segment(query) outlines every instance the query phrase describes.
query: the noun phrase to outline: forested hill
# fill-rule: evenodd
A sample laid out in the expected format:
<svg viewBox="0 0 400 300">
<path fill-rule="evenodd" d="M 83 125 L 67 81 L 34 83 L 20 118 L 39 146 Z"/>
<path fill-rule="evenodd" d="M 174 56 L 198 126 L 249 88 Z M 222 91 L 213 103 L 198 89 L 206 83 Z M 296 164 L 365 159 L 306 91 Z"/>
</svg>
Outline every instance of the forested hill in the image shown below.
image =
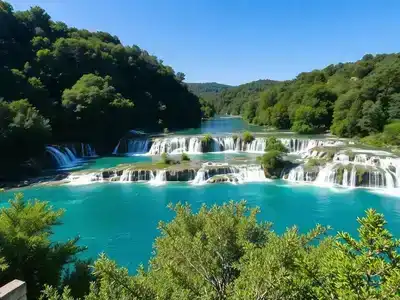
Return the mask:
<svg viewBox="0 0 400 300">
<path fill-rule="evenodd" d="M 201 119 L 201 109 L 198 97 L 189 91 L 184 82 L 184 73 L 176 72 L 156 57 L 134 45 L 124 46 L 117 37 L 105 32 L 95 32 L 68 27 L 65 23 L 54 21 L 41 7 L 33 7 L 27 11 L 14 11 L 10 4 L 0 1 L 0 106 L 1 118 L 0 127 L 1 163 L 3 171 L 21 163 L 27 163 L 42 153 L 46 143 L 84 142 L 93 144 L 100 153 L 111 151 L 120 137 L 129 129 L 138 128 L 150 131 L 198 126 Z"/>
<path fill-rule="evenodd" d="M 216 113 L 221 114 L 232 114 L 236 115 L 241 114 L 244 110 L 244 104 L 249 101 L 259 98 L 260 92 L 266 90 L 273 85 L 277 84 L 279 81 L 267 80 L 259 80 L 236 86 L 230 86 L 217 83 L 188 83 L 189 89 L 201 98 L 207 103 L 213 106 Z"/>
<path fill-rule="evenodd" d="M 337 135 L 343 137 L 364 136 L 381 132 L 386 124 L 400 118 L 400 54 L 385 54 L 373 56 L 369 54 L 364 56 L 361 60 L 351 63 L 341 63 L 334 65 L 330 65 L 323 69 L 305 73 L 301 73 L 293 80 L 274 85 L 253 99 L 249 96 L 243 115 L 247 120 L 255 124 L 266 125 L 282 129 L 291 129 L 300 133 L 310 133 L 328 130 Z M 397 134 L 400 135 L 400 123 L 389 128 L 398 128 Z"/>
<path fill-rule="evenodd" d="M 189 90 L 199 96 L 203 96 L 209 94 L 216 94 L 222 91 L 231 87 L 233 86 L 222 84 L 215 82 L 209 82 L 205 83 L 187 83 Z"/>
</svg>

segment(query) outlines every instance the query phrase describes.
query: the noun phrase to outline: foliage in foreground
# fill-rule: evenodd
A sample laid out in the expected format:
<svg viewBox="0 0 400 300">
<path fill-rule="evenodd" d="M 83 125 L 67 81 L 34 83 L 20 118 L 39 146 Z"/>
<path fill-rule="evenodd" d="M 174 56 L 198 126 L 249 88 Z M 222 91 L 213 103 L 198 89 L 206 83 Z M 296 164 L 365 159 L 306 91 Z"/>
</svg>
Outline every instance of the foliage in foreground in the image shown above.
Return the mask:
<svg viewBox="0 0 400 300">
<path fill-rule="evenodd" d="M 46 202 L 41 202 L 37 200 L 29 201 L 25 201 L 22 194 L 16 194 L 14 199 L 9 201 L 9 207 L 0 209 L 0 286 L 14 279 L 19 279 L 27 282 L 30 298 L 35 299 L 39 296 L 44 284 L 50 284 L 56 287 L 61 287 L 64 279 L 68 279 L 70 284 L 74 274 L 69 274 L 64 277 L 63 270 L 66 265 L 77 262 L 76 255 L 86 248 L 77 246 L 78 237 L 63 243 L 55 243 L 51 242 L 51 238 L 53 226 L 61 224 L 60 219 L 63 214 L 63 210 L 53 210 L 51 206 Z"/>
<path fill-rule="evenodd" d="M 179 204 L 173 208 L 177 217 L 170 223 L 160 223 L 161 236 L 156 239 L 154 256 L 147 271 L 140 267 L 136 276 L 130 276 L 126 269 L 117 267 L 115 263 L 102 255 L 93 266 L 97 280 L 91 283 L 90 292 L 84 299 L 211 299 L 394 299 L 400 299 L 400 258 L 399 251 L 400 241 L 393 238 L 389 231 L 385 229 L 386 223 L 382 215 L 371 209 L 366 211 L 366 215 L 358 220 L 359 226 L 359 236 L 356 240 L 347 233 L 341 232 L 335 237 L 323 237 L 329 228 L 318 225 L 306 234 L 300 234 L 296 227 L 288 228 L 281 236 L 271 230 L 271 224 L 258 222 L 256 218 L 258 210 L 246 207 L 245 202 L 237 203 L 231 202 L 222 206 L 204 207 L 194 214 L 189 206 Z M 44 291 L 43 298 L 54 300 L 71 300 L 70 291 L 66 288 L 61 296 L 55 288 L 47 286 Z"/>
</svg>

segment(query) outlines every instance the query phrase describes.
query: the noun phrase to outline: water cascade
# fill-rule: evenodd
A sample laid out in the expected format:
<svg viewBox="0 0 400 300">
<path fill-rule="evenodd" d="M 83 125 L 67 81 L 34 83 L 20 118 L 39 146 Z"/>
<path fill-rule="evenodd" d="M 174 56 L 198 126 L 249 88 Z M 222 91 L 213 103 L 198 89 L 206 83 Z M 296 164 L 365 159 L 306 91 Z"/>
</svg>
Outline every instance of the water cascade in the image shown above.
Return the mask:
<svg viewBox="0 0 400 300">
<path fill-rule="evenodd" d="M 301 165 L 291 170 L 287 176 L 287 180 L 298 182 L 311 182 L 317 185 L 332 186 L 338 185 L 339 186 L 354 188 L 355 187 L 364 187 L 374 189 L 389 189 L 400 188 L 400 158 L 372 156 L 364 153 L 356 154 L 352 159 L 345 153 L 340 152 L 335 154 L 331 162 L 322 167 L 314 167 L 317 176 L 309 176 L 305 171 L 305 165 Z"/>
<path fill-rule="evenodd" d="M 266 137 L 256 137 L 249 143 L 245 143 L 241 137 L 235 136 L 213 137 L 210 149 L 203 149 L 202 141 L 202 136 L 195 136 L 187 137 L 178 136 L 174 137 L 160 137 L 152 139 L 142 139 L 144 138 L 121 140 L 114 149 L 113 154 L 119 153 L 122 148 L 126 149 L 126 154 L 146 153 L 149 155 L 159 155 L 165 152 L 169 154 L 179 154 L 183 153 L 196 154 L 203 153 L 208 151 L 213 152 L 238 152 L 263 153 L 265 150 L 267 139 Z M 288 150 L 290 154 L 305 155 L 316 147 L 330 147 L 341 146 L 345 142 L 334 140 L 321 140 L 290 138 L 280 138 L 279 140 L 283 143 Z M 123 142 L 127 145 L 123 147 Z"/>
<path fill-rule="evenodd" d="M 46 152 L 48 152 L 51 156 L 56 164 L 57 169 L 61 169 L 70 168 L 76 166 L 79 162 L 79 161 L 71 150 L 67 147 L 46 146 Z"/>
<path fill-rule="evenodd" d="M 151 176 L 151 178 L 149 182 L 152 185 L 157 186 L 165 184 L 167 180 L 166 175 L 166 170 L 160 170 L 156 171 L 155 177 L 153 173 L 150 173 L 154 176 Z"/>
<path fill-rule="evenodd" d="M 90 144 L 87 144 L 81 143 L 81 157 L 87 157 L 85 158 L 93 157 L 97 157 L 97 156 L 96 152 L 94 148 L 92 148 Z"/>
</svg>

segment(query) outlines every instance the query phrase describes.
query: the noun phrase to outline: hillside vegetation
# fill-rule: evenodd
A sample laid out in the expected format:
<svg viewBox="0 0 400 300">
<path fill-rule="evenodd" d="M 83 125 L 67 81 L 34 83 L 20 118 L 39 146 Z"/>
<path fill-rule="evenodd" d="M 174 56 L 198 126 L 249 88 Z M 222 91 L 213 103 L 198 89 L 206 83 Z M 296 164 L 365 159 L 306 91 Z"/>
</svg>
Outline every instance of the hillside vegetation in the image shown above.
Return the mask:
<svg viewBox="0 0 400 300">
<path fill-rule="evenodd" d="M 189 89 L 202 98 L 205 103 L 209 106 L 212 106 L 216 114 L 227 114 L 238 115 L 244 113 L 245 109 L 245 104 L 250 101 L 258 99 L 260 92 L 265 90 L 277 83 L 277 81 L 269 80 L 259 80 L 237 86 L 228 86 L 216 83 L 188 83 Z"/>
<path fill-rule="evenodd" d="M 0 144 L 2 149 L 0 178 L 11 175 L 10 171 L 19 173 L 21 165 L 37 168 L 46 143 L 84 142 L 93 144 L 99 153 L 109 153 L 123 134 L 129 129 L 136 128 L 153 131 L 191 127 L 197 127 L 202 117 L 201 106 L 198 97 L 189 91 L 183 82 L 185 75 L 172 69 L 156 57 L 135 45 L 124 46 L 117 37 L 105 32 L 91 32 L 87 30 L 69 27 L 64 23 L 55 21 L 40 7 L 33 7 L 29 10 L 15 12 L 10 4 L 0 1 L 0 111 L 1 115 L 0 128 Z"/>
<path fill-rule="evenodd" d="M 246 119 L 252 123 L 271 126 L 280 129 L 291 129 L 300 133 L 314 133 L 329 130 L 334 134 L 343 137 L 364 136 L 381 132 L 385 125 L 400 118 L 400 54 L 365 55 L 360 61 L 352 63 L 341 63 L 334 65 L 330 65 L 324 69 L 300 74 L 293 80 L 277 84 L 266 90 L 257 98 L 248 97 L 245 110 L 242 114 Z"/>
</svg>

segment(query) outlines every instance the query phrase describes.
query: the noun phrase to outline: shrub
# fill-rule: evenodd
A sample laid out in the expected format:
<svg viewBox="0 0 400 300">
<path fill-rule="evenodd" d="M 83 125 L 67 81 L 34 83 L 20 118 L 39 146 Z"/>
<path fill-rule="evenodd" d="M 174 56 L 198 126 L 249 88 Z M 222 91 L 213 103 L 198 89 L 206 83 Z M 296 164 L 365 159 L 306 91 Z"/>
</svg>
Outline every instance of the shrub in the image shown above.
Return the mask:
<svg viewBox="0 0 400 300">
<path fill-rule="evenodd" d="M 274 150 L 266 153 L 262 156 L 257 158 L 257 159 L 265 169 L 273 169 L 282 167 L 283 163 L 282 157 L 282 153 L 279 151 Z"/>
<path fill-rule="evenodd" d="M 211 134 L 209 133 L 205 134 L 202 138 L 201 141 L 203 144 L 207 144 L 207 145 L 211 143 L 213 139 Z"/>
<path fill-rule="evenodd" d="M 169 158 L 168 154 L 164 152 L 164 153 L 161 154 L 161 158 L 160 163 L 165 164 L 169 164 L 171 163 L 171 159 Z"/>
<path fill-rule="evenodd" d="M 182 161 L 190 161 L 190 157 L 185 153 L 182 153 L 181 158 Z"/>
<path fill-rule="evenodd" d="M 281 141 L 276 138 L 277 137 L 271 136 L 273 137 L 269 137 L 266 142 L 266 151 L 271 151 L 275 150 L 280 152 L 287 153 L 288 151 L 288 149 L 283 145 Z"/>
<path fill-rule="evenodd" d="M 248 131 L 245 131 L 242 136 L 243 141 L 246 143 L 251 143 L 254 139 L 254 137 L 252 133 Z"/>
</svg>

